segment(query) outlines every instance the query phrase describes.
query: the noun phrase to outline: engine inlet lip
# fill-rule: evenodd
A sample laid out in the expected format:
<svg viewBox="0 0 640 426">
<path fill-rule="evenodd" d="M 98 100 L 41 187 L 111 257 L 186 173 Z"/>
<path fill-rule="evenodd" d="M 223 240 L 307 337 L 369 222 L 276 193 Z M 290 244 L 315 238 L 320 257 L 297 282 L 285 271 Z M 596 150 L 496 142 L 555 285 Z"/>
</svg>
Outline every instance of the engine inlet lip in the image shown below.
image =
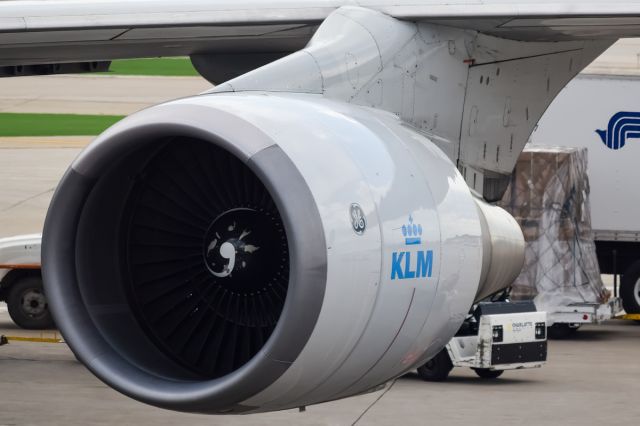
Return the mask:
<svg viewBox="0 0 640 426">
<path fill-rule="evenodd" d="M 55 193 L 45 223 L 42 248 L 45 286 L 55 320 L 74 353 L 99 378 L 122 393 L 146 403 L 181 411 L 206 413 L 247 411 L 253 408 L 238 404 L 276 381 L 299 355 L 314 329 L 324 298 L 327 270 L 326 245 L 320 215 L 311 192 L 297 168 L 284 152 L 271 138 L 247 121 L 222 109 L 183 100 L 142 111 L 116 124 L 81 154 L 64 176 Z M 228 151 L 244 162 L 263 183 L 271 195 L 281 215 L 289 242 L 290 270 L 289 291 L 278 323 L 270 338 L 256 356 L 238 370 L 217 379 L 198 381 L 182 380 L 151 373 L 130 362 L 110 345 L 101 334 L 84 304 L 77 279 L 75 257 L 78 221 L 88 197 L 101 175 L 114 163 L 134 150 L 142 148 L 169 136 L 189 137 L 212 143 Z M 307 223 L 304 235 L 295 231 L 295 223 Z"/>
</svg>

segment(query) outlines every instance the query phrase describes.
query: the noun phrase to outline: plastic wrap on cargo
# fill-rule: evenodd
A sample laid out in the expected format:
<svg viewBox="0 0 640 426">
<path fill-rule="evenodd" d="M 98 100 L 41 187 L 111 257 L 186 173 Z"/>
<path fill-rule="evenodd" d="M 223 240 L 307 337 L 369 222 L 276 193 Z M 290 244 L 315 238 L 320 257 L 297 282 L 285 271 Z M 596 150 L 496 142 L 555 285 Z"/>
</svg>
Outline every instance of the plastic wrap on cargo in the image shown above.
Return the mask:
<svg viewBox="0 0 640 426">
<path fill-rule="evenodd" d="M 550 311 L 557 306 L 564 306 L 574 303 L 604 303 L 608 297 L 600 276 L 590 219 L 589 188 L 587 173 L 587 149 L 536 146 L 526 148 L 519 158 L 507 190 L 500 204 L 515 217 L 522 228 L 526 243 L 525 264 L 521 273 L 512 285 L 511 298 L 515 300 L 526 300 L 533 299 L 538 309 Z"/>
</svg>

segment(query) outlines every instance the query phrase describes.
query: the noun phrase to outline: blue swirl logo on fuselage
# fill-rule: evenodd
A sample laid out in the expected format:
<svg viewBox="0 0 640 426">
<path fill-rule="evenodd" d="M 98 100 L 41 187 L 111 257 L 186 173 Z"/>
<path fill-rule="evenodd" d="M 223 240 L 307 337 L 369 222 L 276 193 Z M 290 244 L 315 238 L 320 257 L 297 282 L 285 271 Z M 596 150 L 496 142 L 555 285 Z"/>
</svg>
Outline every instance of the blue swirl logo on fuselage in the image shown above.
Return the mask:
<svg viewBox="0 0 640 426">
<path fill-rule="evenodd" d="M 606 130 L 596 130 L 602 141 L 608 148 L 615 150 L 622 148 L 628 139 L 636 139 L 640 138 L 640 112 L 628 112 L 622 111 L 613 115 L 609 122 Z"/>
</svg>

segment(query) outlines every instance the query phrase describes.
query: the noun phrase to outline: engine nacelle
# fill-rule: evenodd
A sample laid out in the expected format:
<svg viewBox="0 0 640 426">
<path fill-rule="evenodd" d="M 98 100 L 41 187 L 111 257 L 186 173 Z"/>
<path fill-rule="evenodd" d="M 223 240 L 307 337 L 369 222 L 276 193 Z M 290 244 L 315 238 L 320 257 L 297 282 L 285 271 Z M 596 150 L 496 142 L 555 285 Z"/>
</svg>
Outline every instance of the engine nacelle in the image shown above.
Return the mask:
<svg viewBox="0 0 640 426">
<path fill-rule="evenodd" d="M 318 96 L 254 93 L 206 95 L 174 101 L 136 113 L 110 128 L 77 158 L 57 189 L 45 224 L 43 255 L 46 292 L 56 321 L 75 355 L 104 382 L 135 399 L 164 408 L 201 413 L 251 412 L 284 409 L 362 393 L 406 372 L 436 354 L 456 332 L 476 298 L 508 285 L 519 272 L 523 256 L 522 234 L 514 221 L 495 221 L 501 212 L 475 199 L 453 164 L 428 138 L 405 126 L 392 114 L 328 100 Z M 507 261 L 495 256 L 507 252 Z"/>
</svg>

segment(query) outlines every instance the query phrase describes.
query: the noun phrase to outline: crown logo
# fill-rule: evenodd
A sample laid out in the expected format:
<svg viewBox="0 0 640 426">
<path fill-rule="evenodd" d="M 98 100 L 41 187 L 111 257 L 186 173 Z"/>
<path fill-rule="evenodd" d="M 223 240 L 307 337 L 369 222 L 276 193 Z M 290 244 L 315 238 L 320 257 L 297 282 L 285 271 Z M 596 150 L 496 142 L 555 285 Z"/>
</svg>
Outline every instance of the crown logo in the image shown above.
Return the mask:
<svg viewBox="0 0 640 426">
<path fill-rule="evenodd" d="M 414 245 L 421 244 L 421 238 L 423 231 L 421 224 L 415 224 L 411 215 L 409 217 L 409 223 L 402 226 L 402 232 L 405 239 L 405 245 Z"/>
</svg>

